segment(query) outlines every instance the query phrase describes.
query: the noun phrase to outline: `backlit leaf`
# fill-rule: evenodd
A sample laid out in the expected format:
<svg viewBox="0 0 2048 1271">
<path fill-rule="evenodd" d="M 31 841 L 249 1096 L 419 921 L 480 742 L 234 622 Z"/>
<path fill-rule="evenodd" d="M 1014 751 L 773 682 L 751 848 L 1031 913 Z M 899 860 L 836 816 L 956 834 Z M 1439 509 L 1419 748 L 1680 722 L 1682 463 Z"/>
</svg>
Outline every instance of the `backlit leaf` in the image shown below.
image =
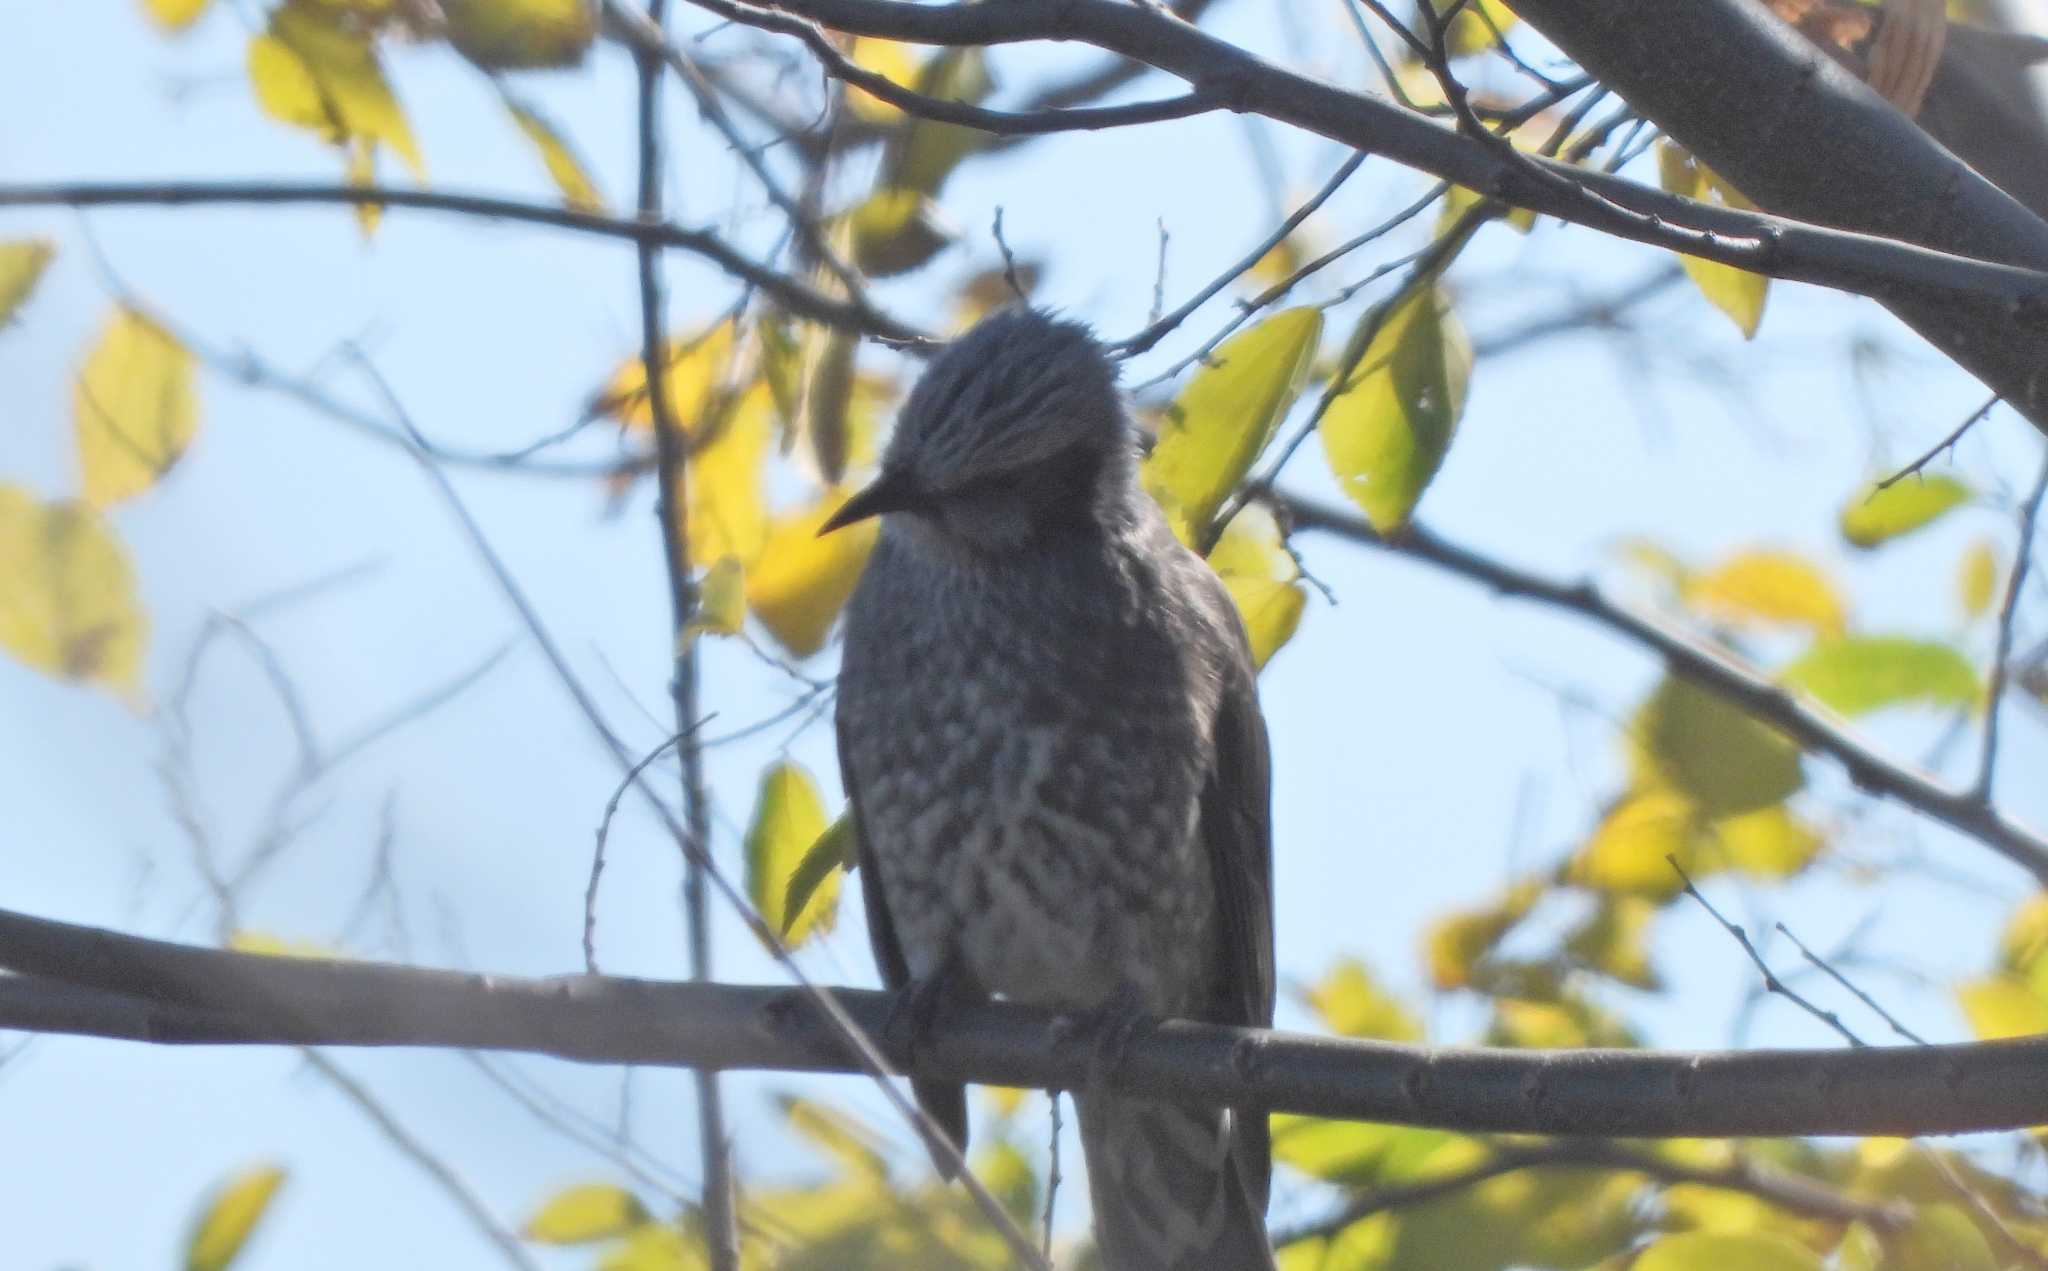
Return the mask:
<svg viewBox="0 0 2048 1271">
<path fill-rule="evenodd" d="M 166 30 L 179 31 L 192 25 L 206 9 L 211 0 L 142 0 L 144 10 L 152 20 Z"/>
<path fill-rule="evenodd" d="M 1299 622 L 1305 602 L 1305 590 L 1300 580 L 1300 572 L 1270 511 L 1262 505 L 1252 503 L 1232 518 L 1209 555 L 1209 562 L 1224 582 L 1245 624 L 1255 665 L 1260 667 L 1291 638 Z"/>
<path fill-rule="evenodd" d="M 195 358 L 172 335 L 141 314 L 125 308 L 116 311 L 74 378 L 73 417 L 85 499 L 103 508 L 149 488 L 177 462 L 193 438 L 198 422 L 198 403 L 194 387 Z"/>
<path fill-rule="evenodd" d="M 1681 265 L 1704 296 L 1735 323 L 1746 339 L 1755 337 L 1767 299 L 1770 281 L 1767 276 L 1691 255 L 1681 255 Z M 1660 180 L 1665 190 L 1680 196 L 1752 211 L 1755 207 L 1698 162 L 1691 155 L 1667 140 L 1658 145 Z"/>
<path fill-rule="evenodd" d="M 1489 906 L 1453 913 L 1430 924 L 1424 931 L 1425 960 L 1434 986 L 1444 989 L 1472 986 L 1477 965 L 1528 912 L 1542 893 L 1540 885 L 1525 881 L 1510 887 L 1500 900 Z"/>
<path fill-rule="evenodd" d="M 1991 611 L 2002 572 L 1996 547 L 1987 539 L 1980 539 L 1966 550 L 1959 564 L 1956 582 L 1958 602 L 1966 618 L 1979 618 Z"/>
<path fill-rule="evenodd" d="M 1775 880 L 1793 877 L 1811 864 L 1826 844 L 1822 834 L 1781 804 L 1715 820 L 1708 829 L 1718 844 L 1720 861 L 1756 879 Z"/>
<path fill-rule="evenodd" d="M 1338 1183 L 1361 1185 L 1406 1175 L 1454 1137 L 1450 1132 L 1431 1128 L 1329 1120 L 1292 1114 L 1276 1114 L 1271 1118 L 1274 1159 L 1312 1177 Z"/>
<path fill-rule="evenodd" d="M 1741 1234 L 1714 1232 L 1685 1232 L 1661 1237 L 1644 1249 L 1634 1261 L 1632 1271 L 1733 1271 L 1822 1271 L 1823 1263 L 1815 1253 L 1783 1236 L 1764 1232 Z"/>
<path fill-rule="evenodd" d="M 68 680 L 102 684 L 133 699 L 138 695 L 149 622 L 140 607 L 128 554 L 96 509 L 77 500 L 42 503 L 21 487 L 0 485 L 0 647 L 27 665 Z"/>
<path fill-rule="evenodd" d="M 792 881 L 805 858 L 829 825 L 815 782 L 801 766 L 785 761 L 774 764 L 763 774 L 751 823 L 745 838 L 746 884 L 749 898 L 768 925 L 794 947 L 813 934 L 830 930 L 835 919 L 839 889 L 837 875 L 829 874 L 812 889 L 802 911 L 788 911 Z"/>
<path fill-rule="evenodd" d="M 1780 678 L 1787 684 L 1809 693 L 1831 708 L 1849 717 L 1893 705 L 1912 703 L 1946 706 L 1968 705 L 1979 698 L 1983 685 L 1970 659 L 1954 647 L 1942 643 L 1895 636 L 1854 636 L 1822 641 L 1783 670 Z"/>
<path fill-rule="evenodd" d="M 735 330 L 731 321 L 724 321 L 689 336 L 671 336 L 663 356 L 663 385 L 669 409 L 682 430 L 694 436 L 701 436 L 700 426 L 722 406 L 730 406 L 725 380 L 732 371 L 735 348 Z M 636 355 L 619 366 L 585 409 L 588 418 L 609 417 L 630 428 L 651 430 L 653 423 L 644 359 Z"/>
<path fill-rule="evenodd" d="M 1685 795 L 1705 813 L 1718 817 L 1753 810 L 1779 802 L 1803 785 L 1803 773 L 1798 748 L 1789 739 L 1709 690 L 1679 677 L 1667 677 L 1639 711 L 1631 731 L 1637 768 L 1650 779 L 1642 784 L 1661 784 Z"/>
<path fill-rule="evenodd" d="M 235 1261 L 286 1179 L 286 1172 L 280 1165 L 255 1166 L 230 1177 L 213 1195 L 195 1224 L 188 1240 L 185 1259 L 185 1271 L 223 1271 Z"/>
<path fill-rule="evenodd" d="M 563 197 L 565 205 L 574 210 L 597 212 L 604 209 L 603 201 L 585 168 L 561 134 L 546 120 L 523 104 L 507 99 L 507 108 L 517 126 L 538 151 L 548 173 Z"/>
<path fill-rule="evenodd" d="M 1460 9 L 1446 33 L 1448 51 L 1454 57 L 1484 52 L 1494 47 L 1497 33 L 1504 34 L 1515 24 L 1516 16 L 1504 0 L 1472 0 Z M 1439 2 L 1439 9 L 1449 7 Z"/>
<path fill-rule="evenodd" d="M 251 39 L 247 69 L 259 104 L 276 120 L 312 130 L 330 144 L 340 146 L 353 137 L 393 148 L 417 179 L 425 180 L 424 164 L 407 121 L 387 81 L 367 33 L 347 22 L 345 13 L 313 0 L 291 0 L 271 13 L 266 32 Z"/>
<path fill-rule="evenodd" d="M 1419 1041 L 1424 1034 L 1419 1016 L 1385 989 L 1364 963 L 1349 957 L 1339 959 L 1323 978 L 1303 989 L 1301 995 L 1330 1031 L 1345 1036 L 1404 1041 Z"/>
<path fill-rule="evenodd" d="M 872 37 L 859 37 L 853 41 L 849 54 L 850 60 L 862 69 L 883 77 L 902 87 L 912 88 L 918 80 L 919 55 L 912 46 L 896 41 Z M 891 123 L 903 118 L 903 112 L 896 106 L 855 87 L 846 90 L 846 105 L 857 117 L 876 123 Z"/>
<path fill-rule="evenodd" d="M 702 1242 L 671 1225 L 649 1222 L 634 1228 L 621 1239 L 604 1250 L 596 1266 L 598 1271 L 708 1271 L 711 1265 Z"/>
<path fill-rule="evenodd" d="M 230 933 L 225 946 L 233 951 L 275 957 L 329 960 L 339 957 L 339 951 L 332 946 L 310 941 L 287 938 L 270 933 L 245 929 L 238 929 Z"/>
<path fill-rule="evenodd" d="M 806 385 L 804 431 L 821 478 L 829 485 L 836 485 L 845 477 L 851 443 L 858 338 L 849 333 L 835 330 L 826 335 Z"/>
<path fill-rule="evenodd" d="M 745 614 L 745 567 L 735 556 L 721 557 L 698 581 L 697 606 L 683 634 L 686 641 L 700 634 L 735 635 L 742 630 Z"/>
<path fill-rule="evenodd" d="M 1662 987 L 1649 959 L 1648 934 L 1658 904 L 1641 896 L 1608 894 L 1601 896 L 1592 914 L 1568 934 L 1564 948 L 1575 961 L 1625 984 L 1649 991 Z"/>
<path fill-rule="evenodd" d="M 688 550 L 691 562 L 714 564 L 728 557 L 751 563 L 763 548 L 769 531 L 765 497 L 765 462 L 775 442 L 772 406 L 766 388 L 757 382 L 727 413 L 722 425 L 689 455 L 686 472 Z"/>
<path fill-rule="evenodd" d="M 1874 1242 L 1879 1253 L 1869 1271 L 1999 1271 L 2000 1264 L 1982 1230 L 1960 1206 L 1950 1202 L 1913 1206 L 1911 1219 L 1902 1228 L 1878 1235 Z"/>
<path fill-rule="evenodd" d="M 1531 1170 L 1510 1172 L 1400 1210 L 1390 1254 L 1372 1267 L 1389 1271 L 1501 1271 L 1511 1267 L 1583 1268 L 1625 1247 L 1642 1229 L 1646 1219 L 1635 1202 L 1641 1188 L 1637 1180 L 1616 1172 Z M 1408 1181 L 1419 1182 L 1476 1167 L 1493 1149 L 1483 1142 L 1460 1137 L 1447 1140 Z M 1741 1263 L 1728 1263 L 1715 1271 L 1760 1271 Z"/>
<path fill-rule="evenodd" d="M 792 870 L 786 887 L 782 911 L 784 916 L 805 914 L 813 899 L 828 882 L 836 889 L 843 872 L 857 865 L 857 847 L 850 813 L 843 814 L 814 839 Z"/>
<path fill-rule="evenodd" d="M 440 0 L 450 44 L 477 66 L 490 70 L 565 67 L 580 63 L 597 35 L 599 5 L 592 0 Z"/>
<path fill-rule="evenodd" d="M 1997 974 L 1965 982 L 1955 990 L 1959 1005 L 1977 1036 L 1984 1040 L 2048 1033 L 2048 999 L 2019 977 L 2008 973 Z"/>
<path fill-rule="evenodd" d="M 1963 482 L 1944 473 L 1926 476 L 1910 476 L 1880 490 L 1873 483 L 1849 499 L 1840 512 L 1839 523 L 1843 538 L 1857 547 L 1870 548 L 1923 527 L 1972 498 L 1972 491 Z"/>
<path fill-rule="evenodd" d="M 877 1180 L 886 1179 L 887 1163 L 882 1151 L 883 1140 L 873 1129 L 854 1117 L 813 1100 L 794 1096 L 782 1096 L 778 1100 L 790 1128 L 821 1150 L 844 1170 L 856 1176 Z"/>
<path fill-rule="evenodd" d="M 343 146 L 345 157 L 345 177 L 351 188 L 368 189 L 376 185 L 376 148 L 374 143 L 361 137 L 350 137 Z M 376 201 L 362 201 L 352 204 L 352 211 L 363 237 L 367 241 L 373 236 L 381 221 L 386 204 Z"/>
<path fill-rule="evenodd" d="M 1683 883 L 1669 862 L 1674 857 L 1691 869 L 1691 849 L 1699 818 L 1698 810 L 1682 793 L 1666 788 L 1655 786 L 1626 795 L 1612 805 L 1566 869 L 1571 883 L 1608 893 L 1666 899 L 1680 891 Z"/>
<path fill-rule="evenodd" d="M 935 196 L 960 161 L 993 142 L 991 135 L 965 126 L 918 118 L 908 120 L 892 140 L 884 159 L 879 187 L 917 190 Z M 914 87 L 928 97 L 974 104 L 984 100 L 994 88 L 982 48 L 960 47 L 942 51 L 930 59 L 919 72 Z"/>
<path fill-rule="evenodd" d="M 1224 342 L 1197 371 L 1173 403 L 1142 471 L 1143 485 L 1160 504 L 1183 541 L 1200 541 L 1221 503 L 1254 464 L 1304 384 L 1322 327 L 1322 312 L 1309 306 L 1281 311 Z"/>
<path fill-rule="evenodd" d="M 1828 576 L 1808 560 L 1791 552 L 1758 550 L 1740 553 L 1689 579 L 1684 594 L 1691 604 L 1718 620 L 1742 623 L 1778 623 L 1803 626 L 1822 636 L 1839 635 L 1846 625 L 1845 607 Z"/>
<path fill-rule="evenodd" d="M 879 526 L 872 518 L 819 537 L 818 530 L 848 497 L 848 491 L 836 490 L 808 509 L 774 521 L 761 553 L 750 568 L 745 589 L 748 608 L 784 649 L 801 658 L 818 652 L 851 594 L 876 540 Z"/>
<path fill-rule="evenodd" d="M 0 326 L 7 324 L 27 301 L 54 253 L 53 244 L 38 240 L 0 241 Z"/>
<path fill-rule="evenodd" d="M 590 1183 L 570 1185 L 550 1195 L 521 1227 L 521 1235 L 528 1240 L 546 1244 L 569 1245 L 589 1243 L 619 1236 L 649 1222 L 649 1214 L 640 1200 L 631 1192 L 612 1184 Z"/>
<path fill-rule="evenodd" d="M 1343 384 L 1331 387 L 1335 397 L 1319 426 L 1329 465 L 1347 494 L 1380 533 L 1391 533 L 1404 525 L 1447 454 L 1464 405 L 1472 357 L 1470 345 L 1440 289 L 1433 286 L 1418 291 L 1383 318 Z"/>
<path fill-rule="evenodd" d="M 866 273 L 880 278 L 908 272 L 927 263 L 954 240 L 956 234 L 938 214 L 937 205 L 924 193 L 911 189 L 881 189 L 873 193 L 848 214 L 854 262 Z"/>
</svg>

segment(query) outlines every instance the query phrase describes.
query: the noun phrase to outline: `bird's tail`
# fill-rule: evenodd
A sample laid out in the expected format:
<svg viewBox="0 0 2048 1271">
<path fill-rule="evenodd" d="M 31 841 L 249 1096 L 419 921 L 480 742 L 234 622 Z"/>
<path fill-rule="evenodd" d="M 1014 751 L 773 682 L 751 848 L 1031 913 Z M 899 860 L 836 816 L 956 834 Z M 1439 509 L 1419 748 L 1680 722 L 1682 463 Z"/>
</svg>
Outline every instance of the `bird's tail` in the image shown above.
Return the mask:
<svg viewBox="0 0 2048 1271">
<path fill-rule="evenodd" d="M 1263 1217 L 1263 1178 L 1254 1183 L 1233 1129 L 1231 1115 L 1214 1108 L 1104 1093 L 1077 1095 L 1078 1116 L 1093 1206 L 1096 1240 L 1102 1266 L 1109 1271 L 1269 1271 L 1274 1265 Z"/>
</svg>

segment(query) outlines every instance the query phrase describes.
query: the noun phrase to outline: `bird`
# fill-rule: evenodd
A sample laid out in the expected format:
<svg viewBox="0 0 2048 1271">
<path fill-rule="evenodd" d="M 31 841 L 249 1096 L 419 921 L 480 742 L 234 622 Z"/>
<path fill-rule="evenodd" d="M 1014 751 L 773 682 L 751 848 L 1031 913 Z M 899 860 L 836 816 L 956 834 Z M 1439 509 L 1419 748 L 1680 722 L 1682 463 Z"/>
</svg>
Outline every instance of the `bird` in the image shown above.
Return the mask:
<svg viewBox="0 0 2048 1271">
<path fill-rule="evenodd" d="M 1269 748 L 1246 630 L 1221 579 L 1175 535 L 1138 478 L 1138 438 L 1106 349 L 1082 323 L 1016 306 L 989 316 L 936 353 L 904 402 L 875 478 L 836 509 L 821 533 L 879 516 L 877 541 L 847 607 L 835 724 L 871 944 L 883 981 L 929 1011 L 993 996 L 1093 1015 L 1100 1039 L 1160 1016 L 1269 1028 L 1275 1006 Z M 1266 1114 L 1092 1086 L 1075 1094 L 1098 1252 L 1109 1271 L 1229 1271 L 1273 1266 L 1263 1218 L 1271 1181 Z M 968 1125 L 962 1086 L 914 1079 L 912 1092 L 931 1122 L 964 1147 Z"/>
</svg>

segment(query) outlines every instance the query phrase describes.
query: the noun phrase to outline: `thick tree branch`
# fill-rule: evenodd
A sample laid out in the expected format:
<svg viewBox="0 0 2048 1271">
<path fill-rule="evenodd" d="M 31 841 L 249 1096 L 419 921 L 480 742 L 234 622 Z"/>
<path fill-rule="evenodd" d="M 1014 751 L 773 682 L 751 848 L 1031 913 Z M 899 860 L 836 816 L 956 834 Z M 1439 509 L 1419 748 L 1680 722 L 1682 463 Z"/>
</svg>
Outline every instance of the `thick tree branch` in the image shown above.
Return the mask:
<svg viewBox="0 0 2048 1271">
<path fill-rule="evenodd" d="M 1109 1064 L 1080 1020 L 1045 1010 L 998 1002 L 950 1011 L 914 1049 L 890 1025 L 894 994 L 836 988 L 832 997 L 904 1073 L 985 1083 L 1074 1090 L 1099 1079 L 1114 1088 L 1321 1116 L 1488 1132 L 1620 1137 L 1924 1134 L 2010 1129 L 2048 1123 L 2048 1036 L 1951 1046 L 1730 1052 L 1532 1051 L 1423 1046 L 1331 1038 L 1174 1021 L 1138 1029 Z M 166 943 L 0 911 L 0 980 L 0 1026 L 163 1043 L 438 1047 L 532 1052 L 585 1062 L 822 1072 L 858 1071 L 843 1034 L 801 988 L 668 983 L 586 975 L 534 980 L 345 961 L 268 957 Z"/>
<path fill-rule="evenodd" d="M 2008 819 L 1976 791 L 1951 790 L 1920 770 L 1885 758 L 1755 670 L 1732 661 L 1688 633 L 1611 601 L 1588 583 L 1564 583 L 1528 573 L 1443 540 L 1422 526 L 1411 526 L 1395 539 L 1380 537 L 1362 517 L 1299 497 L 1277 494 L 1273 497 L 1298 528 L 1319 531 L 1430 563 L 1512 597 L 1538 601 L 1590 620 L 1658 655 L 1676 673 L 1709 688 L 1754 717 L 1777 728 L 1805 750 L 1838 761 L 1859 788 L 1896 801 L 1981 842 L 2048 886 L 2048 839 Z"/>
<path fill-rule="evenodd" d="M 1691 145 L 1701 113 L 1742 120 L 1743 136 L 1779 168 L 1805 167 L 1798 194 L 1743 179 L 1752 164 L 1728 146 L 1700 144 L 1701 156 L 1765 204 L 1805 218 L 1798 220 L 1709 206 L 1460 135 L 1412 112 L 1296 74 L 1168 16 L 1114 0 L 1067 0 L 1049 5 L 915 4 L 899 0 L 783 0 L 775 9 L 858 34 L 950 45 L 1079 39 L 1173 73 L 1200 91 L 1224 91 L 1233 109 L 1262 114 L 1568 222 L 1766 274 L 1878 297 L 2042 427 L 2048 428 L 2048 377 L 2037 375 L 2044 308 L 2048 308 L 2048 226 L 1919 132 L 1852 76 L 1774 20 L 1733 0 L 1676 8 L 1686 22 L 1646 21 L 1629 0 L 1585 4 L 1543 0 L 1528 13 L 1592 72 Z M 1587 34 L 1598 29 L 1619 45 L 1646 31 L 1645 44 L 1607 52 Z M 1896 169 L 1912 193 L 1864 194 L 1893 184 Z M 1830 162 L 1815 163 L 1815 136 L 1828 141 Z M 1867 198 L 1892 210 L 1918 208 L 1911 214 L 1874 215 Z"/>
<path fill-rule="evenodd" d="M 0 185 L 0 207 L 61 206 L 70 207 L 244 205 L 382 205 L 542 225 L 689 252 L 704 258 L 734 278 L 759 288 L 797 316 L 889 340 L 915 342 L 926 339 L 924 332 L 860 302 L 835 298 L 744 256 L 710 231 L 483 195 L 412 189 L 267 181 L 198 181 L 153 183 L 118 182 Z"/>
</svg>

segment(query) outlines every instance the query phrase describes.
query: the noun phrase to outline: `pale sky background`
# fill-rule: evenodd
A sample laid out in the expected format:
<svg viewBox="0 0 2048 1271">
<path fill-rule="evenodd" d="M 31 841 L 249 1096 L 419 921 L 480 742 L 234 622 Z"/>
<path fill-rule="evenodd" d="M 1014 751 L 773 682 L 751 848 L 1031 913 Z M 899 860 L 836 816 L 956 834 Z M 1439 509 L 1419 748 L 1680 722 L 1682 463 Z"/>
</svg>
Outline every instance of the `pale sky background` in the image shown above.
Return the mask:
<svg viewBox="0 0 2048 1271">
<path fill-rule="evenodd" d="M 1870 304 L 1780 283 L 1753 345 L 1685 286 L 1650 302 L 1641 340 L 1574 337 L 1480 364 L 1459 440 L 1421 513 L 1442 534 L 1534 569 L 1624 584 L 1612 547 L 1640 534 L 1700 560 L 1756 542 L 1793 546 L 1840 573 L 1864 629 L 1947 635 L 1958 626 L 1953 570 L 1965 545 L 1988 532 L 2011 558 L 2011 513 L 1993 501 L 1872 556 L 1847 550 L 1832 528 L 1838 504 L 1871 469 L 1910 458 L 1976 406 L 1982 391 Z M 1305 559 L 1341 603 L 1312 600 L 1299 634 L 1261 681 L 1275 748 L 1279 962 L 1284 981 L 1303 982 L 1348 953 L 1418 998 L 1422 924 L 1562 855 L 1622 786 L 1616 726 L 1656 677 L 1652 660 L 1594 628 L 1369 550 L 1303 536 Z M 623 244 L 394 210 L 367 247 L 341 210 L 205 209 L 0 214 L 0 237 L 51 236 L 61 252 L 30 307 L 0 339 L 0 477 L 53 497 L 74 488 L 68 379 L 110 307 L 82 226 L 135 291 L 211 346 L 243 346 L 375 405 L 328 353 L 362 337 L 422 428 L 443 443 L 501 450 L 561 429 L 638 337 L 632 254 Z M 0 1219 L 10 1268 L 171 1266 L 202 1193 L 235 1168 L 276 1159 L 293 1175 L 243 1266 L 488 1265 L 495 1256 L 434 1186 L 292 1053 L 44 1040 L 0 1068 Z M 330 742 L 450 677 L 521 632 L 411 461 L 280 398 L 206 374 L 201 437 L 166 483 L 114 512 L 155 627 L 147 682 L 163 694 L 206 615 L 364 560 L 380 567 L 345 589 L 261 623 Z M 333 940 L 366 880 L 386 795 L 413 957 L 513 975 L 576 971 L 592 830 L 617 777 L 529 644 L 456 702 L 380 744 L 326 784 L 288 861 L 246 897 L 245 926 L 294 939 Z M 0 180 L 336 177 L 324 147 L 257 114 L 241 70 L 254 5 L 220 4 L 188 39 L 164 40 L 128 0 L 44 4 L 0 3 Z M 1139 327 L 1151 299 L 1158 219 L 1171 231 L 1170 304 L 1255 242 L 1272 222 L 1244 122 L 1224 114 L 1169 127 L 1060 138 L 960 171 L 942 201 L 965 238 L 928 272 L 939 282 L 991 263 L 994 207 L 1020 255 L 1051 258 L 1041 297 L 1116 337 Z M 179 939 L 211 940 L 213 919 L 157 774 L 161 734 L 110 698 L 0 660 L 0 907 Z M 602 491 L 583 483 L 458 474 L 462 493 L 632 746 L 662 740 L 668 620 L 647 488 L 610 517 Z M 1928 974 L 1932 990 L 1877 976 L 1883 999 L 1932 1038 L 1967 1035 L 1942 983 L 1981 967 L 2023 879 L 1982 848 L 1843 792 L 1839 772 L 1813 761 L 1803 808 L 1844 823 L 1840 861 L 1891 859 L 1916 844 L 1946 872 L 1874 888 L 1837 863 L 1775 893 L 1717 880 L 1711 894 L 1743 917 L 1783 918 L 1823 950 L 1877 916 L 1860 947 Z M 618 1177 L 611 1165 L 547 1131 L 455 1054 L 333 1053 L 510 1226 L 562 1183 Z M 1547 224 L 1527 239 L 1491 226 L 1451 276 L 1477 338 L 1656 269 L 1659 253 Z M 483 80 L 443 49 L 388 60 L 436 187 L 555 197 Z M 227 843 L 245 842 L 290 751 L 282 716 L 246 657 L 219 649 L 195 701 L 203 808 Z M 1752 972 L 1705 915 L 1681 909 L 1658 924 L 1666 996 L 1603 992 L 1665 1046 L 1722 1045 Z M 676 853 L 630 805 L 614 836 L 599 938 L 607 971 L 679 975 Z M 632 192 L 631 68 L 606 48 L 581 72 L 518 82 L 576 142 L 615 207 Z M 918 1152 L 861 1082 L 762 1074 L 727 1081 L 746 1175 L 796 1177 L 816 1167 L 777 1126 L 770 1095 L 801 1087 L 887 1126 L 908 1168 Z M 686 223 L 724 221 L 739 193 L 742 243 L 765 247 L 775 219 L 672 90 L 671 204 Z M 710 755 L 719 854 L 733 871 L 759 768 L 785 747 L 838 799 L 829 727 L 779 728 Z M 776 711 L 796 689 L 742 648 L 720 643 L 706 653 L 706 699 L 724 732 Z M 642 1073 L 632 1090 L 638 1133 L 688 1190 L 698 1173 L 687 1077 Z M 2048 825 L 2043 714 L 2011 707 L 2000 797 L 2020 819 Z M 1959 469 L 1986 487 L 2023 485 L 2037 459 L 2032 431 L 2001 413 L 1960 447 Z M 1417 177 L 1374 160 L 1316 222 L 1332 243 L 1413 197 Z M 617 1072 L 524 1058 L 512 1069 L 607 1122 L 620 1100 Z M 874 982 L 856 904 L 803 958 L 822 981 Z M 729 303 L 729 281 L 671 255 L 672 321 L 684 327 Z M 1341 156 L 1325 142 L 1273 133 L 1292 199 L 1321 183 Z M 1218 33 L 1295 61 L 1298 43 L 1234 0 L 1215 15 Z M 722 979 L 774 981 L 774 966 L 721 914 L 715 944 Z M 1094 63 L 1088 49 L 1001 53 L 1007 83 Z M 1218 302 L 1126 374 L 1133 383 L 1182 355 L 1228 315 Z M 947 314 L 924 276 L 877 288 L 894 310 L 933 326 Z M 1818 1024 L 1772 1004 L 1748 1041 L 1828 1045 Z M 1872 726 L 1902 756 L 1924 753 L 1944 721 L 1902 712 Z M 1353 44 L 1315 41 L 1310 65 L 1332 79 L 1368 84 Z M 1437 1038 L 1470 1037 L 1478 1012 L 1452 1001 L 1431 1011 Z M 1295 489 L 1333 494 L 1313 443 L 1290 470 Z M 1888 354 L 1862 379 L 1851 371 L 1852 340 Z M 352 951 L 392 956 L 375 921 Z M 563 452 L 601 457 L 612 443 L 593 434 Z M 583 1266 L 590 1255 L 536 1253 L 544 1266 Z M 1348 332 L 1357 302 L 1331 316 L 1329 340 Z M 1275 1221 L 1305 1211 L 1283 1190 Z"/>
</svg>

